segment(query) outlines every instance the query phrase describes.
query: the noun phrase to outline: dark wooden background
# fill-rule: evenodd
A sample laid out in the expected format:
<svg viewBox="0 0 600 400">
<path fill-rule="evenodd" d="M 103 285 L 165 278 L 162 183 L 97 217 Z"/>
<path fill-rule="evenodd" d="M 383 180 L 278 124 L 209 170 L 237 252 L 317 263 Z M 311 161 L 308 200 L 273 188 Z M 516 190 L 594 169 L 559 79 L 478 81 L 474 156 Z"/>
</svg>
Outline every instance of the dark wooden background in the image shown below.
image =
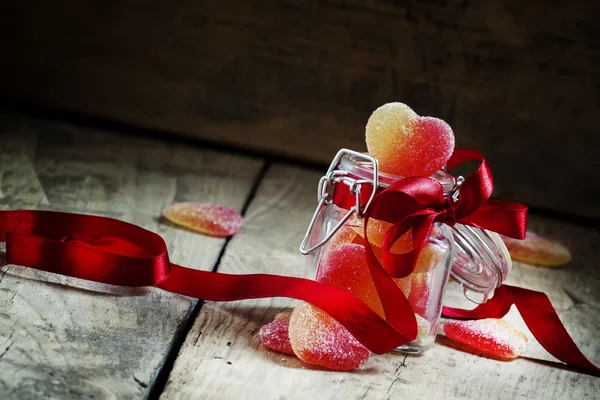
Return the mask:
<svg viewBox="0 0 600 400">
<path fill-rule="evenodd" d="M 496 196 L 523 201 L 535 207 L 600 219 L 600 185 L 598 181 L 600 75 L 600 7 L 597 1 L 390 1 L 259 1 L 133 0 L 109 1 L 25 0 L 17 2 L 2 2 L 0 9 L 0 97 L 4 102 L 26 104 L 107 119 L 131 125 L 326 164 L 341 146 L 364 150 L 364 125 L 372 109 L 388 101 L 405 101 L 420 114 L 442 117 L 454 127 L 459 146 L 474 146 L 485 153 L 494 169 L 497 185 Z"/>
</svg>

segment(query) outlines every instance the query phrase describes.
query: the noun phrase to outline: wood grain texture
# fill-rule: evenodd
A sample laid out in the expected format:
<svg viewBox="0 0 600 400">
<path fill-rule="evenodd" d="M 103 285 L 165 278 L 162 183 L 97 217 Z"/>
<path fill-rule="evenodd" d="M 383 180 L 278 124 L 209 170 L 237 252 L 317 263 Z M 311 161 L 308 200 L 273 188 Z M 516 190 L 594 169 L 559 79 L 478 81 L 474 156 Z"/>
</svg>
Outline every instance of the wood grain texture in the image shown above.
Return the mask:
<svg viewBox="0 0 600 400">
<path fill-rule="evenodd" d="M 387 101 L 405 101 L 421 114 L 445 118 L 455 129 L 458 145 L 479 148 L 489 159 L 496 175 L 497 195 L 525 202 L 529 205 L 600 218 L 600 189 L 595 175 L 600 166 L 596 153 L 600 143 L 597 131 L 600 31 L 596 18 L 600 10 L 597 0 L 566 2 L 529 1 L 527 7 L 510 0 L 475 2 L 456 0 L 445 2 L 363 0 L 317 2 L 260 0 L 231 2 L 182 0 L 169 2 L 128 0 L 108 3 L 27 0 L 0 5 L 0 44 L 4 52 L 0 70 L 0 97 L 53 107 L 259 150 L 327 163 L 340 147 L 364 150 L 363 129 L 370 112 Z"/>
<path fill-rule="evenodd" d="M 395 353 L 372 357 L 362 368 L 352 373 L 328 371 L 301 363 L 295 357 L 270 351 L 261 345 L 257 330 L 283 309 L 291 308 L 295 302 L 283 299 L 264 299 L 225 304 L 209 303 L 205 304 L 182 348 L 161 399 L 258 399 L 407 399 L 518 398 L 537 399 L 560 398 L 595 398 L 600 391 L 600 379 L 574 372 L 552 362 L 552 358 L 537 344 L 514 309 L 506 318 L 524 329 L 530 339 L 530 346 L 525 358 L 502 362 L 483 357 L 453 343 L 440 334 L 436 345 L 423 356 L 406 356 Z M 247 212 L 246 230 L 230 242 L 219 268 L 221 272 L 235 273 L 266 272 L 305 276 L 304 261 L 297 248 L 315 206 L 315 188 L 320 174 L 276 164 L 268 172 Z M 574 338 L 591 360 L 600 363 L 600 346 L 597 340 L 599 309 L 598 300 L 600 277 L 595 249 L 600 245 L 599 231 L 532 216 L 531 228 L 567 243 L 573 251 L 573 261 L 564 268 L 548 269 L 516 264 L 508 283 L 522 285 L 547 292 Z M 469 305 L 453 284 L 446 294 L 450 305 Z"/>
<path fill-rule="evenodd" d="M 196 148 L 188 148 L 159 141 L 134 138 L 106 132 L 0 114 L 0 209 L 33 208 L 72 211 L 110 216 L 132 222 L 158 233 L 166 240 L 173 262 L 199 269 L 212 269 L 226 240 L 192 233 L 161 221 L 159 217 L 164 206 L 176 201 L 212 201 L 224 203 L 240 209 L 247 199 L 263 161 Z M 170 347 L 175 334 L 187 319 L 192 299 L 153 288 L 125 289 L 46 273 L 2 262 L 0 273 L 0 368 L 0 398 L 5 399 L 59 398 L 64 399 L 130 399 L 143 397 L 147 392 Z"/>
</svg>

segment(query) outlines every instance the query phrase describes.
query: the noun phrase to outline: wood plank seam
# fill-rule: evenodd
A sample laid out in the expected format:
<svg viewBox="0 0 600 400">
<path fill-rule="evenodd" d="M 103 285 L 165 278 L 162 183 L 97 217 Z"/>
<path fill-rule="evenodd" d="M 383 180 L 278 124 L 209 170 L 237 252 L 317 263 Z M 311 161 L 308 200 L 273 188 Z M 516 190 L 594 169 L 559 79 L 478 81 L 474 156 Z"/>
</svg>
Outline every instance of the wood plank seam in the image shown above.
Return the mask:
<svg viewBox="0 0 600 400">
<path fill-rule="evenodd" d="M 158 399 L 163 392 L 169 376 L 180 351 L 200 312 L 204 303 L 203 299 L 198 299 L 193 302 L 189 313 L 181 324 L 171 343 L 163 361 L 156 374 L 150 383 L 144 397 L 149 400 Z M 245 216 L 247 211 L 255 196 L 267 172 L 271 165 L 271 162 L 265 161 L 256 178 L 241 210 L 241 214 Z M 213 272 L 217 272 L 222 259 L 231 240 L 231 237 L 227 237 L 222 247 L 213 267 Z"/>
</svg>

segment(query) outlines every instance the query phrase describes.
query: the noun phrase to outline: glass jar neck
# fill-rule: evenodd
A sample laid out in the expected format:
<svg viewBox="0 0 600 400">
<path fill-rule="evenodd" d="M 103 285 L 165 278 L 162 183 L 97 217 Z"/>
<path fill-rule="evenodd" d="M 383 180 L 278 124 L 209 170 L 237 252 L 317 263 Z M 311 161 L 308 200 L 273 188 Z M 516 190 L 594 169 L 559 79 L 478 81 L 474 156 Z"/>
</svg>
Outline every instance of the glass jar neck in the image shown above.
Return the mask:
<svg viewBox="0 0 600 400">
<path fill-rule="evenodd" d="M 371 179 L 373 176 L 373 164 L 349 154 L 345 154 L 341 159 L 338 168 L 360 179 Z M 446 196 L 450 195 L 455 188 L 456 180 L 452 175 L 440 170 L 433 174 L 431 178 L 441 183 Z M 378 173 L 379 179 L 379 188 L 385 188 L 394 182 L 404 178 L 404 177 L 379 171 Z"/>
</svg>

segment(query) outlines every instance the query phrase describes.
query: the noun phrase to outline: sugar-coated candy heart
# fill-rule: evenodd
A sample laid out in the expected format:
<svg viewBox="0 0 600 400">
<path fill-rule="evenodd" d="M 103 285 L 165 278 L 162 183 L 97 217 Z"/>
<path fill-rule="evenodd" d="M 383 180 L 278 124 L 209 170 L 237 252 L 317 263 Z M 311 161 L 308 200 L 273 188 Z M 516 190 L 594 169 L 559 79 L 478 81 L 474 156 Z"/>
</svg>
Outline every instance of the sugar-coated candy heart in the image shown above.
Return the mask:
<svg viewBox="0 0 600 400">
<path fill-rule="evenodd" d="M 335 370 L 347 371 L 357 369 L 367 361 L 371 352 L 353 337 L 351 333 L 335 320 L 322 310 L 307 303 L 303 303 L 295 308 L 290 319 L 289 332 L 290 341 L 295 354 L 300 359 L 305 362 L 322 366 Z"/>
<path fill-rule="evenodd" d="M 480 351 L 502 358 L 515 358 L 524 354 L 526 350 L 528 341 L 526 337 L 518 328 L 503 320 L 499 319 L 483 319 L 481 320 L 462 321 L 456 320 L 450 320 L 446 322 L 443 329 L 446 336 L 451 339 L 469 346 Z"/>
<path fill-rule="evenodd" d="M 559 266 L 568 263 L 571 259 L 571 254 L 568 248 L 558 242 L 548 239 L 533 232 L 527 230 L 525 240 L 520 240 L 501 235 L 502 239 L 506 245 L 512 259 L 516 261 L 538 265 L 547 266 Z"/>
<path fill-rule="evenodd" d="M 375 246 L 381 247 L 384 236 L 393 225 L 393 224 L 373 218 L 370 218 L 367 225 L 367 237 L 370 243 Z M 394 254 L 403 254 L 411 251 L 414 247 L 412 241 L 412 236 L 410 231 L 409 231 L 398 239 L 389 251 Z M 363 221 L 365 220 L 359 222 L 357 219 L 351 219 L 348 225 L 354 232 L 364 238 L 364 230 Z"/>
<path fill-rule="evenodd" d="M 260 329 L 259 334 L 260 339 L 264 346 L 277 351 L 289 354 L 294 354 L 288 334 L 291 312 L 283 312 L 276 315 L 274 319 L 271 323 L 266 324 Z"/>
<path fill-rule="evenodd" d="M 369 153 L 379 160 L 379 169 L 383 172 L 406 177 L 411 176 L 430 176 L 438 170 L 448 161 L 454 149 L 454 135 L 449 125 L 441 119 L 430 117 L 420 117 L 404 103 L 388 103 L 375 110 L 367 122 L 366 131 L 366 142 Z"/>
<path fill-rule="evenodd" d="M 327 243 L 325 249 L 326 252 L 330 251 L 338 246 L 342 244 L 353 243 L 357 235 L 357 233 L 347 225 L 343 225 L 330 239 Z"/>
<path fill-rule="evenodd" d="M 370 274 L 367 262 L 365 249 L 363 245 L 350 243 L 351 244 L 341 244 L 334 249 L 324 254 L 319 264 L 316 280 L 319 282 L 328 284 L 350 292 L 357 296 L 376 312 L 383 317 L 384 313 L 377 291 Z"/>
<path fill-rule="evenodd" d="M 186 202 L 182 203 L 175 203 L 167 207 L 163 211 L 163 215 L 167 220 L 192 230 L 212 236 L 221 237 L 226 237 L 237 233 L 241 230 L 243 222 L 243 217 L 238 211 L 229 206 L 222 204 L 203 202 Z"/>
</svg>

